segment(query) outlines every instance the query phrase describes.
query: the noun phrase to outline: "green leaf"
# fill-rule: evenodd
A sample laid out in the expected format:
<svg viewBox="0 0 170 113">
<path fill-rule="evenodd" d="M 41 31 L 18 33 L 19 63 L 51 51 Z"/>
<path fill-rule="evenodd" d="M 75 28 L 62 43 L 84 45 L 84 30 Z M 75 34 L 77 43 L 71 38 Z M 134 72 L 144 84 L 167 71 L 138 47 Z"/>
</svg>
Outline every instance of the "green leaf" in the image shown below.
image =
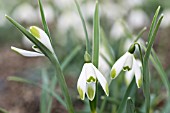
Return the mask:
<svg viewBox="0 0 170 113">
<path fill-rule="evenodd" d="M 51 38 L 48 26 L 46 21 L 44 12 L 43 7 L 41 1 L 42 0 L 38 0 L 40 11 L 42 22 L 44 29 L 45 33 L 47 34 L 50 39 L 50 40 L 52 43 Z"/>
<path fill-rule="evenodd" d="M 2 108 L 0 108 L 0 113 L 9 113 L 9 112 Z"/>
<path fill-rule="evenodd" d="M 81 11 L 79 3 L 78 4 L 77 0 L 74 0 L 75 3 L 80 17 L 83 25 L 84 31 L 86 38 L 86 50 L 88 53 L 89 55 L 90 53 L 90 45 L 88 35 L 86 24 L 83 16 Z"/>
<path fill-rule="evenodd" d="M 118 109 L 117 113 L 123 113 L 125 109 L 126 103 L 127 100 L 129 96 L 133 97 L 135 93 L 137 88 L 136 85 L 135 80 L 135 76 L 132 81 L 128 87 L 125 93 L 120 105 Z"/>
<path fill-rule="evenodd" d="M 152 56 L 151 54 L 150 58 L 155 68 L 159 74 L 166 88 L 169 99 L 170 97 L 170 84 L 169 83 L 167 74 L 166 74 L 160 61 L 154 50 L 152 48 Z"/>
<path fill-rule="evenodd" d="M 135 110 L 135 106 L 131 98 L 129 96 L 127 100 L 126 113 L 136 113 Z"/>
<path fill-rule="evenodd" d="M 70 54 L 69 52 L 69 54 L 64 60 L 61 65 L 62 70 L 66 68 L 66 66 L 72 61 L 70 60 L 74 60 L 72 59 L 77 55 L 81 48 L 82 47 L 78 46 L 74 48 L 71 52 Z"/>
<path fill-rule="evenodd" d="M 49 90 L 49 88 L 43 87 L 42 86 L 38 84 L 33 82 L 33 81 L 28 80 L 24 78 L 13 76 L 9 77 L 8 76 L 7 80 L 12 81 L 18 82 L 25 83 L 37 86 L 37 87 L 41 87 L 40 88 L 45 90 L 58 100 L 65 108 L 67 108 L 65 103 L 61 97 L 56 93 L 53 91 Z"/>
<path fill-rule="evenodd" d="M 146 106 L 146 110 L 145 112 L 149 113 L 150 105 L 150 87 L 149 72 L 149 68 L 148 64 L 149 58 L 151 51 L 152 45 L 153 47 L 154 40 L 155 40 L 158 29 L 163 18 L 163 15 L 161 15 L 159 19 L 158 20 L 158 21 L 155 26 L 154 30 L 151 29 L 153 29 L 151 24 L 150 32 L 151 30 L 151 32 L 148 38 L 148 44 L 144 58 L 143 69 L 143 87 L 144 85 L 143 89 L 145 98 Z M 158 7 L 158 9 L 155 14 L 156 15 L 158 15 L 160 7 Z M 157 18 L 156 19 L 154 16 L 153 21 L 156 21 Z M 152 24 L 154 24 L 153 22 Z"/>
<path fill-rule="evenodd" d="M 160 9 L 160 6 L 158 6 L 158 7 L 153 18 L 149 32 L 148 37 L 148 42 L 149 44 L 153 31 L 153 30 L 155 26 L 157 21 L 155 20 L 157 20 Z"/>
</svg>

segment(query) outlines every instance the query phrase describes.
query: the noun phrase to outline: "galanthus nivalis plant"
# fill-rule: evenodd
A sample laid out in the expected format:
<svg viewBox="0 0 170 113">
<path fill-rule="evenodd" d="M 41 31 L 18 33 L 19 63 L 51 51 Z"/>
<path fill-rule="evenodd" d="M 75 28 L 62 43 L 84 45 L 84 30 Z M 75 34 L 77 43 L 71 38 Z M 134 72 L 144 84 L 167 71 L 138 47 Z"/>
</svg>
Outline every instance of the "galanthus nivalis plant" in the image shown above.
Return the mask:
<svg viewBox="0 0 170 113">
<path fill-rule="evenodd" d="M 88 98 L 88 99 L 92 101 L 94 99 L 96 91 L 96 84 L 97 80 L 98 80 L 106 94 L 108 97 L 109 93 L 108 84 L 105 78 L 97 68 L 91 63 L 85 63 L 83 66 L 82 70 L 77 83 L 77 88 L 81 99 L 84 100 L 85 94 L 86 92 L 86 94 Z"/>
<path fill-rule="evenodd" d="M 110 75 L 112 79 L 114 79 L 118 76 L 121 71 L 121 70 L 128 71 L 133 70 L 135 75 L 136 83 L 139 89 L 141 87 L 142 83 L 142 73 L 140 67 L 137 62 L 133 54 L 134 54 L 135 49 L 135 45 L 133 44 L 125 54 L 116 61 L 111 70 L 111 71 Z"/>
<path fill-rule="evenodd" d="M 51 44 L 50 40 L 46 33 L 41 29 L 35 26 L 31 26 L 29 30 L 32 35 L 36 38 L 39 40 L 37 41 L 40 41 L 43 45 L 44 43 L 44 47 L 45 45 L 53 54 L 54 52 L 54 51 Z M 36 52 L 30 51 L 29 51 L 18 48 L 12 46 L 11 49 L 22 55 L 27 57 L 31 57 L 44 56 L 44 55 L 38 48 L 38 46 L 37 48 L 34 44 L 32 47 L 35 51 Z"/>
</svg>

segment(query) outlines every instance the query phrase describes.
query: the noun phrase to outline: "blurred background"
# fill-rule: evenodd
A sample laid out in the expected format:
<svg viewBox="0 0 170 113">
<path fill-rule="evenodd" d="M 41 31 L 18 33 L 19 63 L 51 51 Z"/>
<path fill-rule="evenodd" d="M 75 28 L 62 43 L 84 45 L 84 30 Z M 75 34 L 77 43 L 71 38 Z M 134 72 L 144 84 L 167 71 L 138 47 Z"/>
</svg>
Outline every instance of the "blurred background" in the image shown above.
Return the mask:
<svg viewBox="0 0 170 113">
<path fill-rule="evenodd" d="M 23 57 L 10 50 L 11 45 L 29 50 L 32 50 L 32 43 L 24 36 L 9 22 L 5 18 L 5 14 L 9 15 L 26 28 L 33 25 L 42 27 L 38 4 L 36 0 L 0 0 L 0 107 L 1 107 L 7 110 L 11 113 L 40 113 L 40 101 L 41 89 L 35 86 L 6 80 L 10 76 L 17 76 L 42 84 L 42 70 L 45 70 L 50 79 L 55 73 L 53 68 L 48 60 L 44 57 L 28 58 Z M 101 36 L 100 61 L 99 67 L 102 73 L 105 73 L 107 78 L 112 64 L 124 53 L 125 53 L 132 42 L 141 29 L 146 26 L 147 30 L 141 38 L 143 42 L 147 40 L 147 36 L 152 19 L 155 11 L 160 4 L 161 8 L 161 12 L 164 14 L 164 18 L 162 22 L 154 44 L 154 48 L 163 65 L 168 77 L 170 77 L 170 46 L 169 42 L 170 30 L 170 0 L 103 0 L 99 0 L 100 4 L 100 21 L 103 35 Z M 69 89 L 72 100 L 77 111 L 82 110 L 88 111 L 89 109 L 87 105 L 88 101 L 79 101 L 76 85 L 84 61 L 83 57 L 85 48 L 85 37 L 82 24 L 75 5 L 74 0 L 42 0 L 47 22 L 51 33 L 55 50 L 61 64 L 66 62 L 64 61 L 70 59 L 64 66 L 63 70 Z M 159 113 L 164 105 L 166 98 L 166 90 L 158 74 L 151 65 L 152 75 L 151 84 L 151 95 L 156 102 L 152 105 L 153 111 Z M 93 35 L 93 16 L 95 5 L 95 0 L 78 0 L 87 25 L 88 34 L 91 42 Z M 118 78 L 118 84 L 119 92 L 115 92 L 111 90 L 111 95 L 115 96 L 121 93 L 121 98 L 117 97 L 119 102 L 123 96 L 126 87 L 123 76 Z M 51 113 L 67 113 L 64 107 L 55 99 L 54 99 Z M 141 90 L 139 90 L 137 94 L 142 96 L 138 98 L 137 107 L 141 109 L 142 103 L 139 101 L 144 98 Z M 106 47 L 109 42 L 112 51 L 108 53 Z M 57 83 L 56 92 L 63 97 Z M 108 105 L 105 111 L 107 113 L 113 106 Z M 74 50 L 74 55 L 70 57 L 70 55 Z M 103 94 L 102 89 L 100 94 Z M 165 95 L 162 98 L 161 95 Z"/>
</svg>

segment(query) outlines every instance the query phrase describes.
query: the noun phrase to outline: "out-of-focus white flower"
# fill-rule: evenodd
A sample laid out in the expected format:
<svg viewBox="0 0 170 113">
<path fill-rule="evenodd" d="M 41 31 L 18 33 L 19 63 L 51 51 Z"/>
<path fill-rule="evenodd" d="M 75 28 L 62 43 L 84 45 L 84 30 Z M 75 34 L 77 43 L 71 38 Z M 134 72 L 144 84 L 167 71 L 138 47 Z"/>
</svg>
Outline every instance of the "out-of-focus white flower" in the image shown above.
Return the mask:
<svg viewBox="0 0 170 113">
<path fill-rule="evenodd" d="M 142 84 L 142 73 L 140 67 L 137 63 L 136 59 L 134 57 L 133 53 L 130 53 L 129 51 L 127 52 L 121 57 L 116 61 L 111 70 L 110 75 L 112 79 L 114 79 L 118 76 L 121 71 L 122 70 L 126 71 L 130 71 L 132 69 L 134 71 L 136 80 L 137 87 L 140 88 Z"/>
<path fill-rule="evenodd" d="M 128 51 L 129 45 L 132 45 L 133 44 L 136 37 L 135 35 L 134 37 L 130 39 L 131 38 L 127 38 L 124 43 L 124 47 L 123 47 L 125 51 Z M 139 38 L 137 42 L 138 43 L 141 45 L 145 45 L 145 41 L 141 38 Z M 137 48 L 137 50 L 138 50 L 138 49 Z"/>
<path fill-rule="evenodd" d="M 166 28 L 170 26 L 170 9 L 166 10 L 163 11 L 164 17 L 164 19 L 162 21 L 160 26 L 163 28 Z"/>
<path fill-rule="evenodd" d="M 88 99 L 92 101 L 94 99 L 96 91 L 96 81 L 98 80 L 107 96 L 109 95 L 108 83 L 107 82 L 105 78 L 97 68 L 91 63 L 85 63 L 83 67 L 77 83 L 77 88 L 81 99 L 84 100 L 85 96 L 85 92 L 86 94 L 88 98 Z"/>
<path fill-rule="evenodd" d="M 121 3 L 123 7 L 127 10 L 128 10 L 141 5 L 144 3 L 144 0 L 122 0 L 122 3 Z"/>
<path fill-rule="evenodd" d="M 86 19 L 93 19 L 94 12 L 95 8 L 95 1 L 89 1 L 83 4 L 82 5 L 81 7 L 83 15 Z"/>
<path fill-rule="evenodd" d="M 101 6 L 101 15 L 102 17 L 106 17 L 107 19 L 107 20 L 111 21 L 111 22 L 123 17 L 127 10 L 126 10 L 122 7 L 121 6 L 121 5 L 115 3 L 110 1 L 106 2 L 103 2 L 103 4 L 101 4 L 100 8 Z"/>
<path fill-rule="evenodd" d="M 30 29 L 31 34 L 36 38 L 37 38 L 38 42 L 39 41 L 45 46 L 53 53 L 54 53 L 54 51 L 51 44 L 50 40 L 46 33 L 41 29 L 35 26 L 31 26 Z M 11 49 L 22 55 L 27 57 L 31 57 L 44 56 L 44 54 L 38 49 L 40 48 L 37 48 L 34 44 L 32 47 L 36 52 L 24 50 L 19 48 L 13 47 L 11 47 Z"/>
<path fill-rule="evenodd" d="M 58 18 L 57 27 L 58 29 L 61 34 L 66 35 L 66 32 L 67 34 L 69 30 L 72 30 L 78 38 L 81 38 L 81 40 L 85 40 L 85 37 L 83 28 L 81 20 L 79 16 L 78 12 L 74 12 L 68 11 L 69 12 L 65 12 Z M 86 23 L 87 29 L 89 36 L 90 39 L 92 33 L 90 32 L 92 31 L 89 26 L 87 22 Z"/>
<path fill-rule="evenodd" d="M 125 72 L 125 82 L 127 86 L 130 84 L 135 74 L 135 71 L 133 67 L 132 70 L 128 71 Z M 141 66 L 142 68 L 142 64 L 141 61 L 137 59 L 136 61 L 140 68 Z"/>
<path fill-rule="evenodd" d="M 55 13 L 52 7 L 52 6 L 45 4 L 47 5 L 43 5 L 44 12 L 47 23 L 52 23 L 55 19 Z M 37 12 L 39 12 L 39 18 L 41 18 L 41 14 L 40 13 L 39 8 L 37 8 Z"/>
<path fill-rule="evenodd" d="M 124 30 L 124 26 L 122 25 L 121 21 L 118 21 L 114 23 L 111 29 L 111 30 L 110 34 L 113 39 L 117 40 L 124 36 L 125 34 Z"/>
<path fill-rule="evenodd" d="M 66 9 L 70 8 L 74 6 L 74 0 L 53 0 L 53 1 L 57 8 L 59 8 L 61 10 L 68 10 Z"/>
<path fill-rule="evenodd" d="M 22 4 L 15 9 L 13 13 L 13 17 L 15 17 L 17 21 L 21 22 L 25 22 L 29 24 L 31 24 L 37 22 L 37 15 L 36 11 L 31 5 L 27 3 L 24 3 Z"/>
<path fill-rule="evenodd" d="M 129 26 L 133 29 L 141 28 L 148 25 L 149 21 L 148 17 L 144 11 L 140 10 L 135 10 L 131 11 L 128 17 L 128 26 Z"/>
</svg>

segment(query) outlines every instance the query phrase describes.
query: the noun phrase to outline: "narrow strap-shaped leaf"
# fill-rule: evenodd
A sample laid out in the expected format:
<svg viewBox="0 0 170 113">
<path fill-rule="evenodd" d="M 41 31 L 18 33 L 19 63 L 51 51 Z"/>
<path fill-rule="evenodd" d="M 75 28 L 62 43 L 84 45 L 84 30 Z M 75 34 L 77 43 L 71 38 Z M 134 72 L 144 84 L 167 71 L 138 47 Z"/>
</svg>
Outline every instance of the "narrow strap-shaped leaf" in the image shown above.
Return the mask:
<svg viewBox="0 0 170 113">
<path fill-rule="evenodd" d="M 159 74 L 166 88 L 169 99 L 170 97 L 170 84 L 169 83 L 167 74 L 166 74 L 160 61 L 154 50 L 152 48 L 152 56 L 151 54 L 150 58 L 155 68 Z"/>
<path fill-rule="evenodd" d="M 89 55 L 90 53 L 90 45 L 88 35 L 86 24 L 83 16 L 81 11 L 79 3 L 78 4 L 77 0 L 74 0 L 78 11 L 80 17 L 83 25 L 84 31 L 86 38 L 86 50 L 88 53 Z"/>
<path fill-rule="evenodd" d="M 9 113 L 9 112 L 2 108 L 0 108 L 0 113 Z"/>
<path fill-rule="evenodd" d="M 41 1 L 42 0 L 38 0 L 40 11 L 42 22 L 44 29 L 45 33 L 47 34 L 50 39 L 50 41 L 52 41 L 51 38 L 48 26 L 46 21 L 44 12 L 43 7 Z"/>
<path fill-rule="evenodd" d="M 137 88 L 135 82 L 135 77 L 134 77 L 127 89 L 122 100 L 117 112 L 118 113 L 123 113 L 125 109 L 126 103 L 127 100 L 129 96 L 134 96 L 135 93 Z"/>
<path fill-rule="evenodd" d="M 96 4 L 95 11 L 93 23 L 94 25 L 93 24 L 94 29 L 93 27 L 94 31 L 93 42 L 93 50 L 92 57 L 93 57 L 92 61 L 94 65 L 94 67 L 95 65 L 97 69 L 98 68 L 98 64 L 99 54 L 99 47 L 100 33 L 100 24 L 99 11 L 98 0 L 96 2 Z"/>
<path fill-rule="evenodd" d="M 135 106 L 131 98 L 129 97 L 128 96 L 126 108 L 126 113 L 135 113 Z"/>
<path fill-rule="evenodd" d="M 82 47 L 78 46 L 74 48 L 71 52 L 64 60 L 61 65 L 62 70 L 66 68 L 66 67 L 75 56 L 77 55 L 81 48 Z"/>
<path fill-rule="evenodd" d="M 96 3 L 94 15 L 93 25 L 94 29 L 93 27 L 94 32 L 93 41 L 92 56 L 92 62 L 95 67 L 98 68 L 99 51 L 99 47 L 100 33 L 100 24 L 99 15 L 99 11 L 98 0 L 96 0 Z M 89 101 L 91 110 L 91 113 L 96 113 L 97 101 L 97 91 L 95 97 L 93 100 L 94 101 Z M 98 89 L 98 85 L 96 81 L 96 92 Z"/>
<path fill-rule="evenodd" d="M 44 88 L 44 90 L 45 90 L 58 100 L 66 109 L 66 104 L 65 103 L 61 97 L 53 91 L 50 91 L 49 88 L 48 88 L 40 87 L 42 86 L 38 84 L 24 78 L 13 76 L 11 76 L 7 78 L 8 80 L 18 82 L 25 83 L 33 85 L 37 86 L 43 89 Z M 25 81 L 26 81 L 27 82 L 25 82 Z"/>
<path fill-rule="evenodd" d="M 153 31 L 156 24 L 156 20 L 157 20 L 160 9 L 160 6 L 159 6 L 156 11 L 152 21 L 151 25 L 148 36 L 148 43 L 149 43 L 152 36 Z"/>
<path fill-rule="evenodd" d="M 151 51 L 152 45 L 153 47 L 154 40 L 155 40 L 158 29 L 163 18 L 163 15 L 161 15 L 161 16 L 158 20 L 157 25 L 156 23 L 155 27 L 154 31 L 153 31 L 150 39 L 149 40 L 148 44 L 144 58 L 143 69 L 143 86 L 144 86 L 143 88 L 145 97 L 146 107 L 146 111 L 144 112 L 149 113 L 150 105 L 150 87 L 149 72 L 149 68 L 148 64 L 149 58 Z M 157 11 L 156 12 L 157 14 Z"/>
</svg>

